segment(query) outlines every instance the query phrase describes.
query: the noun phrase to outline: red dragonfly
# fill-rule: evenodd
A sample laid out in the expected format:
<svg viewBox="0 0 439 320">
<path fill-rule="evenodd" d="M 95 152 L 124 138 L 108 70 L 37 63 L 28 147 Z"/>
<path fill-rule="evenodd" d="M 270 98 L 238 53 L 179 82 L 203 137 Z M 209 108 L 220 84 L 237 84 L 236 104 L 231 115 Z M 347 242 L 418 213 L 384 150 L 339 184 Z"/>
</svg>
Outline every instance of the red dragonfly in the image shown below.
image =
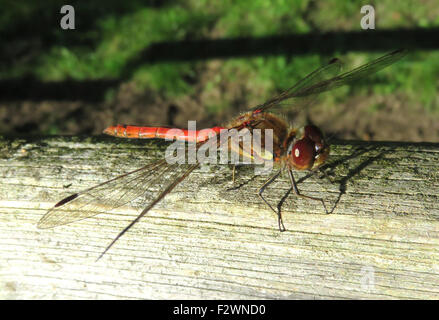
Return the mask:
<svg viewBox="0 0 439 320">
<path fill-rule="evenodd" d="M 329 156 L 330 147 L 320 129 L 313 125 L 308 125 L 300 129 L 289 128 L 286 122 L 269 111 L 299 103 L 309 104 L 320 93 L 331 90 L 374 73 L 396 62 L 406 54 L 406 50 L 400 49 L 340 75 L 341 62 L 337 59 L 331 60 L 329 64 L 319 68 L 301 80 L 297 84 L 271 99 L 240 115 L 225 127 L 215 127 L 211 130 L 218 135 L 222 129 L 246 130 L 251 133 L 254 129 L 273 129 L 273 151 L 271 160 L 281 168 L 260 188 L 258 195 L 278 216 L 279 231 L 285 231 L 279 210 L 275 211 L 262 195 L 264 189 L 278 177 L 282 171 L 287 170 L 294 193 L 298 196 L 321 202 L 328 213 L 323 199 L 302 195 L 297 187 L 292 170 L 314 170 L 320 167 Z M 140 197 L 144 197 L 144 209 L 129 225 L 125 227 L 100 255 L 98 260 L 111 248 L 113 244 L 176 186 L 201 164 L 171 164 L 163 159 L 76 193 L 61 200 L 42 217 L 38 224 L 38 228 L 50 228 L 90 217 L 102 212 L 102 208 L 108 211 L 122 206 Z M 158 127 L 143 127 L 119 125 L 106 128 L 103 133 L 118 137 L 129 138 L 169 138 L 178 140 L 195 142 L 197 149 L 209 140 L 204 130 L 182 130 L 180 135 L 175 137 L 175 130 L 171 133 L 170 128 Z"/>
</svg>

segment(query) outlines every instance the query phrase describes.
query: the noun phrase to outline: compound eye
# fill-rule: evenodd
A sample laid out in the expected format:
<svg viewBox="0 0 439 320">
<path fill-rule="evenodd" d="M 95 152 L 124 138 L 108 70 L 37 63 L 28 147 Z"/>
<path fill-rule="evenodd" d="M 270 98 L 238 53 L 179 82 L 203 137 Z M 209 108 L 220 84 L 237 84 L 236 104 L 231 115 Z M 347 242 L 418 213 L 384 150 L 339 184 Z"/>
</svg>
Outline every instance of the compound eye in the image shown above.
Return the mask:
<svg viewBox="0 0 439 320">
<path fill-rule="evenodd" d="M 319 128 L 313 125 L 309 125 L 305 126 L 305 136 L 316 143 L 323 144 L 323 140 L 324 140 L 323 134 Z"/>
<path fill-rule="evenodd" d="M 303 170 L 310 169 L 313 165 L 316 154 L 315 149 L 315 145 L 313 141 L 306 137 L 297 141 L 293 146 L 290 157 L 292 164 L 295 168 L 299 170 Z"/>
<path fill-rule="evenodd" d="M 317 154 L 324 152 L 324 148 L 326 147 L 326 143 L 324 139 L 323 133 L 321 132 L 319 128 L 313 125 L 307 125 L 304 131 L 305 131 L 304 135 L 315 143 L 315 150 Z"/>
</svg>

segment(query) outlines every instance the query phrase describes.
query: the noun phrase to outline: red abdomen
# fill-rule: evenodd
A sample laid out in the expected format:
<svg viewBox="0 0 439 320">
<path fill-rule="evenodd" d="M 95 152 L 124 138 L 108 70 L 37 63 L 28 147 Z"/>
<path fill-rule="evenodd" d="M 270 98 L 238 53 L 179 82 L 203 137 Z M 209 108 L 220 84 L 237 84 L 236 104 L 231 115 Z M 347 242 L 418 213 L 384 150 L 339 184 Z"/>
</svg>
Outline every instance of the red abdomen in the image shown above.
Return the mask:
<svg viewBox="0 0 439 320">
<path fill-rule="evenodd" d="M 114 126 L 111 126 L 105 129 L 103 133 L 117 137 L 128 138 L 135 138 L 146 139 L 155 138 L 176 140 L 194 142 L 201 142 L 207 140 L 209 136 L 219 134 L 222 127 L 216 127 L 200 130 L 193 130 L 159 127 L 143 127 L 135 126 L 118 125 Z"/>
</svg>

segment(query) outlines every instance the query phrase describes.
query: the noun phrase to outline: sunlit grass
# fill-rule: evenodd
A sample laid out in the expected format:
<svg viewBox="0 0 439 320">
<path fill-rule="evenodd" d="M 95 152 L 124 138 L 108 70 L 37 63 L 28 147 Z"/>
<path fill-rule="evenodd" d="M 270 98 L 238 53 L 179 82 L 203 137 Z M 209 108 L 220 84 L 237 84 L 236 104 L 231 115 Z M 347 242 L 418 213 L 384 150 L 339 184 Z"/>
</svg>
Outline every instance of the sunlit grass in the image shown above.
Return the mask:
<svg viewBox="0 0 439 320">
<path fill-rule="evenodd" d="M 12 3 L 0 13 L 0 32 L 6 32 L 23 20 L 42 14 L 40 23 L 51 23 L 53 29 L 50 34 L 57 43 L 40 51 L 31 59 L 8 66 L 0 70 L 0 78 L 5 79 L 30 75 L 42 81 L 60 81 L 68 79 L 80 80 L 124 77 L 124 81 L 135 81 L 138 87 L 156 91 L 165 97 L 194 94 L 194 85 L 207 62 L 140 63 L 131 70 L 127 67 L 153 43 L 160 42 L 210 38 L 257 37 L 284 34 L 307 33 L 318 27 L 320 31 L 349 30 L 359 30 L 360 8 L 364 1 L 316 1 L 284 0 L 268 1 L 264 0 L 222 1 L 193 0 L 189 1 L 173 1 L 162 7 L 155 7 L 140 1 L 121 2 L 110 0 L 105 8 L 83 2 L 73 2 L 77 13 L 77 31 L 61 31 L 55 19 L 51 18 L 50 11 L 65 4 L 61 1 L 46 1 L 42 3 L 27 1 Z M 330 57 L 324 57 L 313 54 L 308 56 L 279 56 L 246 58 L 223 60 L 216 75 L 205 81 L 203 90 L 209 91 L 222 82 L 236 82 L 238 86 L 247 82 L 248 95 L 268 96 L 289 87 L 302 77 L 328 61 Z M 363 94 L 371 91 L 384 95 L 399 91 L 404 92 L 409 99 L 422 104 L 429 110 L 433 110 L 437 96 L 437 81 L 439 73 L 439 53 L 415 52 L 396 64 L 354 87 L 340 90 L 334 95 Z M 376 28 L 409 27 L 433 27 L 439 25 L 439 13 L 435 15 L 433 5 L 428 0 L 421 6 L 389 0 L 376 3 L 376 10 L 381 10 Z M 381 54 L 354 53 L 344 56 L 347 70 L 376 57 Z M 212 113 L 228 106 L 228 102 L 212 101 L 211 106 L 207 106 Z M 68 45 L 72 37 L 76 41 L 74 45 Z M 109 93 L 105 99 L 110 99 L 113 94 Z M 85 28 L 85 21 L 91 21 Z"/>
</svg>

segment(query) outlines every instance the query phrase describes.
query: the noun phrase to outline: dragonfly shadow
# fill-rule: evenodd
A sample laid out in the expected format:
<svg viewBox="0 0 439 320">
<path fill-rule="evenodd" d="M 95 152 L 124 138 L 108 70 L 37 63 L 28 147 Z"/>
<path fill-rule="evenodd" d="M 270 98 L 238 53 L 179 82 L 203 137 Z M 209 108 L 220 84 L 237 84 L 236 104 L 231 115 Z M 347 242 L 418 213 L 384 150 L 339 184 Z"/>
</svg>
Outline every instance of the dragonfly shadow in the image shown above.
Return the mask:
<svg viewBox="0 0 439 320">
<path fill-rule="evenodd" d="M 319 178 L 325 178 L 332 184 L 339 184 L 339 193 L 331 208 L 327 213 L 330 214 L 334 212 L 343 195 L 347 192 L 347 182 L 356 176 L 367 167 L 374 162 L 382 158 L 386 152 L 385 150 L 381 151 L 377 154 L 369 156 L 347 172 L 347 174 L 340 178 L 336 179 L 331 179 L 331 177 L 336 175 L 335 169 L 343 164 L 346 164 L 359 157 L 372 152 L 376 150 L 376 146 L 370 146 L 360 145 L 355 147 L 350 154 L 331 161 L 322 166 L 317 170 L 308 173 L 296 181 L 298 185 L 302 182 L 315 175 L 321 173 L 324 175 Z M 226 189 L 226 191 L 233 191 L 238 190 L 242 187 L 248 185 L 256 179 L 259 175 L 252 175 L 252 177 L 241 182 L 237 185 Z M 276 206 L 279 214 L 281 214 L 283 205 L 293 190 L 292 186 L 282 197 Z"/>
<path fill-rule="evenodd" d="M 369 165 L 377 160 L 381 159 L 386 154 L 382 150 L 379 154 L 370 157 L 361 162 L 360 164 L 349 170 L 346 176 L 340 179 L 333 182 L 339 184 L 339 194 L 335 202 L 333 207 L 329 213 L 333 213 L 341 198 L 346 192 L 347 188 L 347 182 L 351 179 L 357 175 Z M 365 153 L 372 150 L 368 149 L 370 150 L 364 149 L 360 151 L 357 156 Z M 337 164 L 331 164 L 333 170 Z M 339 164 L 341 162 L 335 161 Z"/>
<path fill-rule="evenodd" d="M 330 214 L 334 212 L 343 195 L 346 193 L 348 181 L 353 178 L 372 163 L 379 159 L 383 158 L 386 152 L 382 151 L 375 155 L 369 157 L 353 168 L 349 170 L 346 176 L 339 179 L 333 180 L 329 177 L 335 175 L 335 169 L 339 166 L 364 154 L 374 151 L 375 147 L 373 146 L 357 146 L 350 155 L 342 157 L 324 165 L 317 170 L 309 173 L 297 180 L 297 185 L 309 178 L 319 173 L 323 173 L 323 176 L 329 180 L 331 184 L 339 184 L 339 193 L 336 200 L 335 200 L 331 209 L 326 213 Z M 293 189 L 292 186 L 280 200 L 277 206 L 279 212 L 281 215 L 281 208 Z"/>
</svg>

